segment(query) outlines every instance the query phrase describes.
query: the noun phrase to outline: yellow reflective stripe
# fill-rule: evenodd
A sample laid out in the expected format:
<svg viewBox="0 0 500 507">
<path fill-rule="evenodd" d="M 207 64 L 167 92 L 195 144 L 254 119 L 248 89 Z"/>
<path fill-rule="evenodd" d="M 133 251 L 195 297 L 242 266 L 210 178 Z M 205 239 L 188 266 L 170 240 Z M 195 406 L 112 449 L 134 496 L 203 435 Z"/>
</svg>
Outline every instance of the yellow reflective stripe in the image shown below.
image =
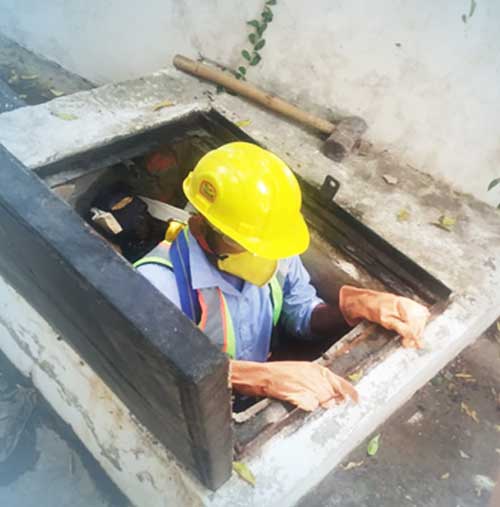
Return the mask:
<svg viewBox="0 0 500 507">
<path fill-rule="evenodd" d="M 163 265 L 173 270 L 173 266 L 171 262 L 161 257 L 155 256 L 148 256 L 150 257 L 145 257 L 137 261 L 133 264 L 133 267 L 136 268 L 145 264 L 158 264 Z"/>
<path fill-rule="evenodd" d="M 283 303 L 283 292 L 280 284 L 276 276 L 273 276 L 269 284 L 272 302 L 273 310 L 273 323 L 275 327 L 279 320 L 282 309 Z"/>
<path fill-rule="evenodd" d="M 221 298 L 223 314 L 224 332 L 225 352 L 230 358 L 234 359 L 236 354 L 236 339 L 232 319 L 228 307 L 227 302 L 221 290 L 219 293 Z"/>
</svg>

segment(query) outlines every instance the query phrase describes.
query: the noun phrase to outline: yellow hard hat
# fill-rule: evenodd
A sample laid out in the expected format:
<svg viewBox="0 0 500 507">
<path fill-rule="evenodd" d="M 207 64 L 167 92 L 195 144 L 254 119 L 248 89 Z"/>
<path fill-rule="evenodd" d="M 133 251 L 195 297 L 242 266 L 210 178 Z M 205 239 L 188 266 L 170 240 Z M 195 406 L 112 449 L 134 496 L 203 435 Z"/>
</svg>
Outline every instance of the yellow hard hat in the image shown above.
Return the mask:
<svg viewBox="0 0 500 507">
<path fill-rule="evenodd" d="M 298 183 L 292 172 L 284 162 L 272 153 L 253 144 L 242 142 L 233 142 L 211 151 L 204 155 L 183 182 L 183 189 L 189 201 L 207 220 L 223 233 L 253 254 L 270 259 L 280 259 L 305 252 L 309 244 L 309 233 L 301 211 L 301 191 Z"/>
</svg>

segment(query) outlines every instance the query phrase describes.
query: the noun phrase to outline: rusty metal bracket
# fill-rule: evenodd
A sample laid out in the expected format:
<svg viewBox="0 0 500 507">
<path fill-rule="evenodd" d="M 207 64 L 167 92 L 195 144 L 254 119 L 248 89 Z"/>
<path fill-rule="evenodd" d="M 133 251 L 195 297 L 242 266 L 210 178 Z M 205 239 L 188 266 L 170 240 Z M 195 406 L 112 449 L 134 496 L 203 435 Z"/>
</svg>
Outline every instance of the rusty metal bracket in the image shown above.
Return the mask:
<svg viewBox="0 0 500 507">
<path fill-rule="evenodd" d="M 321 198 L 329 202 L 333 200 L 338 191 L 340 187 L 340 182 L 331 175 L 327 175 L 321 187 L 320 192 Z"/>
</svg>

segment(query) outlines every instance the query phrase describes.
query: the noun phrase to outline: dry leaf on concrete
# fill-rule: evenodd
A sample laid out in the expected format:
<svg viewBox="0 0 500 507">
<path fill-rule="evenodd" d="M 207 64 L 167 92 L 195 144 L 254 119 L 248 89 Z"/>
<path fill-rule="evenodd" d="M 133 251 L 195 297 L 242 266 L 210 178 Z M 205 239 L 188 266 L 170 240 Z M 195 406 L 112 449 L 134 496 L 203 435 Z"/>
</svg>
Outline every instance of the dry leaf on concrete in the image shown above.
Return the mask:
<svg viewBox="0 0 500 507">
<path fill-rule="evenodd" d="M 445 480 L 449 478 L 450 477 L 450 473 L 448 472 L 444 474 L 440 477 L 441 480 Z"/>
<path fill-rule="evenodd" d="M 251 124 L 251 120 L 245 119 L 247 120 L 241 120 L 236 122 L 235 125 L 241 128 L 244 127 L 249 126 Z"/>
<path fill-rule="evenodd" d="M 348 374 L 348 379 L 352 382 L 357 382 L 362 378 L 363 374 L 363 369 L 360 370 L 349 375 Z"/>
<path fill-rule="evenodd" d="M 386 183 L 390 185 L 397 185 L 398 181 L 399 181 L 397 177 L 387 174 L 385 174 L 382 176 Z"/>
<path fill-rule="evenodd" d="M 364 460 L 362 460 L 358 462 L 350 462 L 345 465 L 342 465 L 342 468 L 346 471 L 362 466 L 364 464 Z"/>
<path fill-rule="evenodd" d="M 470 374 L 463 372 L 459 372 L 461 373 L 456 373 L 455 376 L 456 378 L 469 379 L 473 379 L 473 376 Z"/>
<path fill-rule="evenodd" d="M 162 109 L 164 108 L 171 107 L 175 105 L 174 102 L 173 102 L 169 100 L 165 100 L 153 106 L 153 111 L 157 111 Z"/>
<path fill-rule="evenodd" d="M 251 471 L 245 463 L 237 461 L 233 461 L 233 469 L 242 479 L 253 487 L 255 487 L 256 481 L 255 477 Z"/>
<path fill-rule="evenodd" d="M 441 215 L 437 222 L 432 222 L 432 225 L 434 225 L 448 232 L 452 232 L 453 229 L 456 223 L 456 219 L 452 217 L 445 215 Z"/>
<path fill-rule="evenodd" d="M 471 409 L 465 402 L 461 402 L 461 410 L 467 414 L 470 417 L 477 423 L 479 423 L 479 419 L 475 410 Z"/>
<path fill-rule="evenodd" d="M 75 115 L 71 113 L 60 112 L 56 112 L 52 111 L 51 114 L 52 115 L 66 121 L 73 121 L 78 119 L 78 116 Z"/>
<path fill-rule="evenodd" d="M 410 212 L 406 209 L 402 209 L 398 212 L 397 216 L 397 220 L 400 222 L 404 222 L 409 220 L 410 216 Z"/>
<path fill-rule="evenodd" d="M 367 447 L 367 453 L 369 456 L 373 456 L 377 453 L 379 448 L 380 434 L 378 434 L 370 440 Z"/>
</svg>

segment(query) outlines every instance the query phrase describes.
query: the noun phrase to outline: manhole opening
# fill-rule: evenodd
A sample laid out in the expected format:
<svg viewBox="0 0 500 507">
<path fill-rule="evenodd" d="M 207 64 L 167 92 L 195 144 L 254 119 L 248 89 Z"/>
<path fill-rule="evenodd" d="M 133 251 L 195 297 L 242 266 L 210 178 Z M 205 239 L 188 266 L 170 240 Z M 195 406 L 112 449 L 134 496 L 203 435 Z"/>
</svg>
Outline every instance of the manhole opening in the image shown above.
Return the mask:
<svg viewBox="0 0 500 507">
<path fill-rule="evenodd" d="M 150 216 L 155 204 L 148 200 L 164 203 L 182 211 L 188 203 L 180 187 L 184 178 L 206 152 L 230 141 L 241 140 L 256 142 L 218 113 L 214 111 L 207 114 L 196 113 L 160 128 L 122 139 L 116 142 L 37 169 L 37 173 L 57 194 L 63 198 L 118 251 L 132 263 L 150 251 L 164 236 L 167 224 L 164 220 Z M 329 303 L 336 304 L 338 289 L 345 284 L 395 292 L 423 302 L 438 312 L 450 294 L 449 289 L 321 193 L 317 188 L 301 180 L 303 193 L 303 211 L 311 230 L 311 246 L 302 259 L 320 296 Z M 323 340 L 298 341 L 280 332 L 280 339 L 273 347 L 271 360 L 319 360 L 338 374 L 357 379 L 395 348 L 394 334 L 364 322 L 354 329 L 344 329 Z M 284 403 L 265 399 L 234 413 L 235 446 L 238 456 L 250 452 L 284 427 L 292 427 L 310 416 Z M 93 220 L 94 213 L 91 209 L 105 207 L 105 195 L 110 192 L 123 192 L 125 198 L 128 192 L 147 199 L 141 200 L 141 223 L 136 224 L 133 235 L 119 237 Z M 163 157 L 163 164 L 155 164 L 152 154 L 159 154 Z"/>
</svg>

